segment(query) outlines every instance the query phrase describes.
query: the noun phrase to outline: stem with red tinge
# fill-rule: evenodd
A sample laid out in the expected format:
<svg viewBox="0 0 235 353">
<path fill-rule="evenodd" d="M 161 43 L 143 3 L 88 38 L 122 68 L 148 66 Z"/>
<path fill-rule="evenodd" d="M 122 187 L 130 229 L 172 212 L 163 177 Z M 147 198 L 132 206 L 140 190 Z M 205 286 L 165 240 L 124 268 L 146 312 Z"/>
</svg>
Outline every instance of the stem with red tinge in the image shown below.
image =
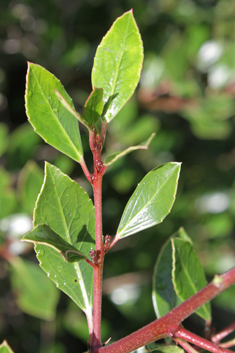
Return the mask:
<svg viewBox="0 0 235 353">
<path fill-rule="evenodd" d="M 96 353 L 129 353 L 141 347 L 168 336 L 173 337 L 176 332 L 181 328 L 181 322 L 194 312 L 200 307 L 207 302 L 235 283 L 235 267 L 222 275 L 215 276 L 211 283 L 197 293 L 163 316 L 133 333 L 115 342 L 108 346 L 99 348 L 93 352 Z"/>
</svg>

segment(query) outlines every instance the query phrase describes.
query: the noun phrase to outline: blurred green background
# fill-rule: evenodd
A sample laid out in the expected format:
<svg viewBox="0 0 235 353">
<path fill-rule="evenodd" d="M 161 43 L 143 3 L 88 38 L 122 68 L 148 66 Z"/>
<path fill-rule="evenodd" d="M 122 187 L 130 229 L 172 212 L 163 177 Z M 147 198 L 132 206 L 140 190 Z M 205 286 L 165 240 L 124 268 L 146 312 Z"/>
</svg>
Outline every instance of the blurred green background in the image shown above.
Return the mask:
<svg viewBox="0 0 235 353">
<path fill-rule="evenodd" d="M 76 180 L 91 194 L 91 190 L 78 165 L 43 142 L 28 124 L 24 109 L 24 91 L 27 60 L 38 63 L 57 76 L 73 99 L 77 110 L 82 112 L 82 107 L 91 90 L 90 76 L 96 47 L 117 17 L 132 8 L 143 39 L 145 54 L 144 67 L 140 84 L 135 95 L 109 126 L 105 152 L 109 154 L 146 140 L 154 130 L 157 134 L 148 151 L 139 151 L 125 157 L 109 169 L 104 179 L 103 196 L 104 234 L 114 235 L 125 205 L 138 183 L 149 170 L 160 164 L 170 161 L 179 161 L 183 162 L 177 197 L 171 213 L 161 225 L 120 241 L 106 257 L 104 276 L 103 325 L 102 333 L 104 342 L 110 337 L 115 340 L 139 328 L 155 318 L 151 298 L 151 281 L 153 269 L 159 250 L 168 237 L 183 226 L 192 238 L 209 280 L 216 273 L 222 273 L 235 265 L 235 186 L 234 182 L 235 160 L 235 117 L 235 0 L 49 0 L 33 1 L 1 0 L 0 7 L 0 342 L 6 338 L 16 353 L 51 353 L 82 352 L 86 350 L 87 330 L 84 314 L 65 296 L 58 291 L 39 267 L 32 248 L 17 241 L 30 227 L 34 204 L 42 183 L 44 159 L 57 166 Z M 218 330 L 235 320 L 235 286 L 213 301 L 214 327 Z M 186 327 L 203 335 L 203 322 L 195 316 L 185 322 Z M 92 166 L 86 131 L 81 129 L 83 143 L 88 167 Z"/>
</svg>

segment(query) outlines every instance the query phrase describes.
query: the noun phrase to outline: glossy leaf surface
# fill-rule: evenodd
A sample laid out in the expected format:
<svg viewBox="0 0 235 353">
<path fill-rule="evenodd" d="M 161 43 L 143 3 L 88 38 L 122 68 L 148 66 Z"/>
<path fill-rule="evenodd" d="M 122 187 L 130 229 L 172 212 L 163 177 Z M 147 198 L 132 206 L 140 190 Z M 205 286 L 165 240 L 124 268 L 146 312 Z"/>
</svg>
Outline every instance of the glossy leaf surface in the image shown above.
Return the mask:
<svg viewBox="0 0 235 353">
<path fill-rule="evenodd" d="M 39 224 L 39 225 L 33 228 L 30 232 L 26 233 L 22 239 L 23 240 L 31 242 L 38 244 L 43 244 L 51 247 L 60 253 L 64 260 L 68 262 L 75 262 L 83 260 L 86 257 L 73 246 L 57 234 L 51 230 L 52 229 L 48 226 L 43 224 Z"/>
<path fill-rule="evenodd" d="M 53 320 L 55 317 L 55 312 L 59 297 L 59 291 L 54 285 L 47 277 L 45 273 L 40 269 L 38 265 L 33 263 L 29 261 L 24 260 L 19 257 L 15 257 L 10 261 L 12 266 L 11 271 L 11 282 L 18 306 L 25 312 L 36 317 L 46 320 Z"/>
<path fill-rule="evenodd" d="M 168 215 L 174 202 L 176 193 L 180 169 L 181 163 L 172 162 L 160 166 L 154 169 L 147 174 L 138 185 L 135 191 L 128 202 L 123 213 L 117 232 L 116 238 L 120 238 L 125 237 L 138 232 L 162 222 L 164 218 Z"/>
<path fill-rule="evenodd" d="M 26 112 L 30 123 L 31 123 L 35 130 L 46 142 L 76 161 L 80 162 L 83 157 L 83 153 L 77 119 L 61 104 L 55 93 L 55 89 L 62 95 L 74 110 L 74 106 L 72 101 L 59 80 L 52 74 L 42 67 L 35 64 L 29 63 L 28 66 L 25 98 L 26 104 Z"/>
<path fill-rule="evenodd" d="M 143 46 L 139 31 L 134 19 L 132 11 L 129 11 L 117 19 L 104 37 L 97 49 L 94 61 L 94 65 L 92 71 L 92 87 L 103 88 L 104 95 L 103 98 L 105 104 L 104 109 L 103 116 L 106 121 L 109 122 L 114 118 L 133 93 L 139 81 L 142 67 L 143 57 Z"/>
<path fill-rule="evenodd" d="M 88 257 L 91 249 L 94 245 L 95 232 L 94 209 L 92 202 L 88 196 L 80 186 L 57 168 L 47 163 L 45 164 L 45 177 L 43 186 L 37 202 L 34 217 L 34 226 L 43 223 L 47 225 L 62 238 Z M 93 268 L 83 260 L 78 263 L 66 263 L 58 252 L 48 246 L 42 245 L 36 245 L 37 256 L 41 266 L 58 287 L 73 299 L 78 306 L 90 317 L 91 313 L 93 300 Z"/>
<path fill-rule="evenodd" d="M 101 88 L 94 88 L 87 100 L 84 107 L 84 116 L 87 122 L 92 125 L 92 126 L 96 124 L 102 113 L 104 105 L 103 104 L 103 89 Z"/>
<path fill-rule="evenodd" d="M 105 166 L 109 166 L 119 159 L 120 158 L 132 152 L 133 151 L 141 149 L 148 149 L 149 145 L 154 137 L 155 135 L 155 133 L 152 133 L 148 140 L 141 144 L 136 146 L 131 146 L 124 150 L 120 152 L 115 153 L 109 156 L 105 159 L 104 164 Z"/>
<path fill-rule="evenodd" d="M 1 345 L 0 343 L 0 353 L 14 353 L 8 344 L 6 340 L 5 339 Z"/>
<path fill-rule="evenodd" d="M 172 245 L 170 238 L 163 246 L 158 257 L 154 270 L 153 281 L 153 288 L 152 297 L 154 308 L 157 318 L 161 317 L 167 313 L 181 302 L 178 297 L 173 286 L 172 275 L 173 264 Z"/>
<path fill-rule="evenodd" d="M 179 238 L 172 238 L 173 256 L 173 281 L 176 292 L 179 298 L 183 301 L 187 299 L 196 293 L 207 285 L 204 270 L 199 260 L 197 255 L 190 242 L 184 240 Z M 211 318 L 211 310 L 210 303 L 207 303 L 197 310 L 196 313 L 204 319 L 210 322 Z"/>
</svg>

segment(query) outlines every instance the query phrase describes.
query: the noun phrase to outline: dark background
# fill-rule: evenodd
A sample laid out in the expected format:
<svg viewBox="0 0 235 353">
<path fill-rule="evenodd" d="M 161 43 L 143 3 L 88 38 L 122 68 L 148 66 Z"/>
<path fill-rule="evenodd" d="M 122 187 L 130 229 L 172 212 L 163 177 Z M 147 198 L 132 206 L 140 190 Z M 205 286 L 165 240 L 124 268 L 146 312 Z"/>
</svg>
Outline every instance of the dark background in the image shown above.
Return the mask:
<svg viewBox="0 0 235 353">
<path fill-rule="evenodd" d="M 59 78 L 74 101 L 77 110 L 82 112 L 82 107 L 91 90 L 90 75 L 97 46 L 115 19 L 132 8 L 143 39 L 145 54 L 144 68 L 140 84 L 135 95 L 109 126 L 105 152 L 109 154 L 147 139 L 152 132 L 156 130 L 156 136 L 148 151 L 135 152 L 119 161 L 108 171 L 104 179 L 103 198 L 104 234 L 114 235 L 125 205 L 138 183 L 146 173 L 157 165 L 170 161 L 183 162 L 177 197 L 171 213 L 162 224 L 119 242 L 105 260 L 103 314 L 103 340 L 120 338 L 155 319 L 151 298 L 151 279 L 155 262 L 160 249 L 167 238 L 183 226 L 193 240 L 209 281 L 215 273 L 222 273 L 235 265 L 235 238 L 234 234 L 235 192 L 234 180 L 235 160 L 234 104 L 235 86 L 235 2 L 231 0 L 214 1 L 210 0 L 68 0 L 14 1 L 0 0 L 0 162 L 0 187 L 2 191 L 0 198 L 0 230 L 2 247 L 9 241 L 9 228 L 4 227 L 3 221 L 16 214 L 32 216 L 34 202 L 40 189 L 44 160 L 48 160 L 75 179 L 90 193 L 90 189 L 79 166 L 43 142 L 33 131 L 27 120 L 24 107 L 25 78 L 28 61 L 40 64 Z M 0 340 L 7 339 L 15 352 L 46 353 L 82 352 L 86 350 L 86 325 L 83 315 L 72 305 L 64 294 L 60 295 L 55 319 L 51 321 L 42 320 L 22 312 L 18 299 L 17 287 L 13 277 L 14 269 L 10 262 L 0 258 Z M 213 324 L 217 330 L 234 321 L 235 303 L 235 290 L 233 286 L 213 302 Z M 37 180 L 30 194 L 33 200 L 24 199 L 20 180 L 22 172 L 31 159 L 37 164 Z M 195 315 L 185 323 L 187 327 L 203 335 L 203 321 Z M 91 156 L 89 152 L 86 131 L 81 129 L 83 143 L 87 164 L 91 168 Z M 20 254 L 22 258 L 36 263 L 34 251 Z M 118 297 L 125 295 L 122 304 L 115 304 L 115 292 Z"/>
</svg>

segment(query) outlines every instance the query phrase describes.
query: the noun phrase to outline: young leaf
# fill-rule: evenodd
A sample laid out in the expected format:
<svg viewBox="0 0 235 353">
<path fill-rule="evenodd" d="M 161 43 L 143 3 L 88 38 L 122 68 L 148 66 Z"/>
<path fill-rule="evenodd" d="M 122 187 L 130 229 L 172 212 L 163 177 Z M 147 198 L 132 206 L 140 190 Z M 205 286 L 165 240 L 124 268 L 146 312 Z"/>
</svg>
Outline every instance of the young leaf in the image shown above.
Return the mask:
<svg viewBox="0 0 235 353">
<path fill-rule="evenodd" d="M 116 238 L 122 238 L 141 231 L 162 222 L 165 217 L 167 216 L 171 209 L 174 202 L 176 193 L 180 169 L 181 163 L 171 162 L 158 167 L 149 172 L 138 185 L 135 191 L 128 202 L 123 213 L 117 232 Z"/>
<path fill-rule="evenodd" d="M 132 95 L 139 81 L 142 67 L 143 57 L 143 46 L 139 31 L 134 19 L 132 10 L 127 12 L 116 20 L 99 45 L 94 60 L 94 65 L 92 71 L 92 86 L 102 88 L 104 93 L 103 100 L 105 105 L 103 115 L 104 119 L 109 122 L 113 119 L 127 101 Z"/>
<path fill-rule="evenodd" d="M 154 269 L 153 280 L 153 288 L 152 297 L 154 308 L 157 318 L 160 318 L 171 310 L 181 302 L 178 297 L 176 293 L 173 285 L 172 276 L 173 260 L 172 256 L 172 244 L 169 238 L 163 246 L 160 252 Z"/>
<path fill-rule="evenodd" d="M 21 310 L 29 314 L 42 319 L 47 320 L 53 320 L 55 316 L 56 307 L 59 299 L 59 290 L 56 289 L 53 283 L 49 280 L 44 272 L 40 269 L 38 265 L 33 263 L 29 261 L 23 260 L 21 257 L 15 256 L 10 261 L 12 267 L 11 270 L 11 282 L 13 290 L 15 294 L 17 303 Z"/>
<path fill-rule="evenodd" d="M 175 290 L 179 298 L 183 301 L 187 299 L 196 293 L 207 285 L 204 271 L 202 266 L 194 249 L 193 248 L 191 243 L 182 239 L 178 238 L 172 238 L 173 258 L 173 282 Z M 197 314 L 207 321 L 211 321 L 211 312 L 210 303 L 207 303 L 196 311 Z"/>
<path fill-rule="evenodd" d="M 5 339 L 1 345 L 0 343 L 0 353 L 14 353 L 8 344 L 6 340 Z"/>
<path fill-rule="evenodd" d="M 139 145 L 135 146 L 131 146 L 124 150 L 120 152 L 115 153 L 109 156 L 105 159 L 104 164 L 105 166 L 109 166 L 119 159 L 120 158 L 124 156 L 133 151 L 141 149 L 148 149 L 149 145 L 154 137 L 155 135 L 155 133 L 152 133 L 148 140 Z"/>
<path fill-rule="evenodd" d="M 84 116 L 86 120 L 90 125 L 94 126 L 98 120 L 101 116 L 103 109 L 104 105 L 103 104 L 103 89 L 101 88 L 94 88 L 87 100 L 84 107 Z"/>
<path fill-rule="evenodd" d="M 43 224 L 39 224 L 39 225 L 35 227 L 30 231 L 23 236 L 22 240 L 38 244 L 43 244 L 51 247 L 60 253 L 64 260 L 68 262 L 77 262 L 82 260 L 86 257 L 73 246 L 66 241 L 57 234 L 51 230 L 52 229 L 48 226 Z"/>
<path fill-rule="evenodd" d="M 42 224 L 46 224 L 58 235 L 88 257 L 91 249 L 94 248 L 95 230 L 95 224 L 94 207 L 89 197 L 80 186 L 57 168 L 46 162 L 45 169 L 45 176 L 44 183 L 36 204 L 36 208 L 34 214 L 34 225 Z M 48 246 L 42 245 L 36 245 L 37 256 L 41 266 L 48 275 L 48 277 L 77 304 L 86 314 L 89 319 L 92 315 L 93 295 L 93 268 L 83 260 L 77 263 L 66 263 L 58 252 Z"/>
<path fill-rule="evenodd" d="M 38 134 L 49 144 L 76 161 L 79 162 L 83 159 L 83 152 L 78 123 L 76 119 L 61 103 L 58 99 L 55 93 L 55 89 L 62 95 L 74 110 L 73 102 L 58 79 L 52 74 L 42 67 L 36 64 L 28 63 L 27 79 L 25 96 L 26 108 L 26 113 L 30 122 Z"/>
</svg>

